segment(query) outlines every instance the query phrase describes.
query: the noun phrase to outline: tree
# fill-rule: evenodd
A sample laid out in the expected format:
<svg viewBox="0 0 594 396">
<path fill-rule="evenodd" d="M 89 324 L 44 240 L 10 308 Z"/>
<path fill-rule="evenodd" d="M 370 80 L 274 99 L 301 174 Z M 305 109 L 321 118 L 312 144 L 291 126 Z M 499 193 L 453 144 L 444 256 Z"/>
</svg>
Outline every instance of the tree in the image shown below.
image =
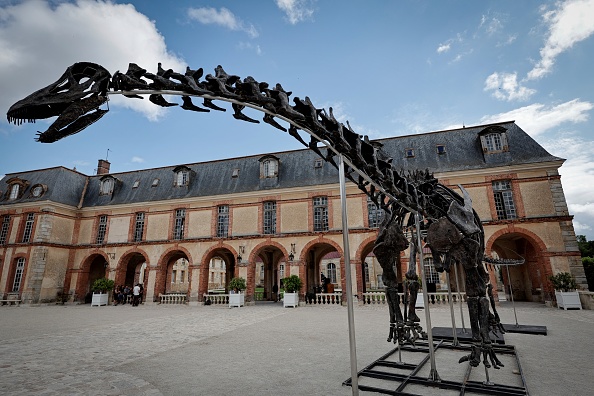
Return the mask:
<svg viewBox="0 0 594 396">
<path fill-rule="evenodd" d="M 594 257 L 594 241 L 587 241 L 585 236 L 583 235 L 577 235 L 577 241 L 579 249 L 581 253 L 582 257 Z"/>
</svg>

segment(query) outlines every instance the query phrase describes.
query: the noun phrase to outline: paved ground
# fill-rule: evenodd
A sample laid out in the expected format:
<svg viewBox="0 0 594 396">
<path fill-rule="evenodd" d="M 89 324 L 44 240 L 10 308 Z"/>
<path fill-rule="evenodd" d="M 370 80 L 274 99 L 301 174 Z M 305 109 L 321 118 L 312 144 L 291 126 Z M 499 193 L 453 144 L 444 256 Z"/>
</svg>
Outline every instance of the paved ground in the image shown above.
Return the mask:
<svg viewBox="0 0 594 396">
<path fill-rule="evenodd" d="M 96 307 L 78 306 L 0 307 L 0 395 L 352 395 L 352 389 L 341 385 L 350 375 L 348 324 L 346 308 L 337 306 L 311 306 L 284 309 L 279 303 L 230 309 L 217 306 L 188 307 L 184 306 Z M 516 346 L 530 395 L 592 395 L 594 387 L 594 342 L 594 311 L 565 311 L 529 303 L 516 303 L 519 324 L 546 325 L 550 334 L 546 336 L 505 334 L 506 343 Z M 355 321 L 358 369 L 362 369 L 393 348 L 393 344 L 387 342 L 387 306 L 355 306 Z M 456 363 L 462 353 L 456 351 L 455 356 L 437 355 L 437 370 L 442 379 L 460 380 L 466 366 Z M 506 360 L 506 367 L 496 372 L 492 369 L 491 380 L 517 385 L 520 381 L 513 363 Z M 450 326 L 450 309 L 440 306 L 431 308 L 432 326 Z M 516 323 L 510 303 L 502 303 L 500 313 L 504 323 Z M 420 394 L 449 394 L 427 388 L 415 389 Z M 483 368 L 474 370 L 471 379 L 481 380 L 485 373 Z M 456 319 L 460 325 L 459 310 L 456 305 Z M 425 316 L 418 310 L 424 324 Z M 403 356 L 404 361 L 415 357 Z"/>
</svg>

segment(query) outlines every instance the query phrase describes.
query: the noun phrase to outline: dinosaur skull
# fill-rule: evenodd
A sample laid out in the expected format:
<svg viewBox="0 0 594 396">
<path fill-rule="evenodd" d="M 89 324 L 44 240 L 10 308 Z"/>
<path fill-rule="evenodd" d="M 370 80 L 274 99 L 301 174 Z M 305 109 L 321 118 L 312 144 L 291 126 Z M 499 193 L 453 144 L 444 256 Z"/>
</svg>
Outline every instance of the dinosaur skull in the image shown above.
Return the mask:
<svg viewBox="0 0 594 396">
<path fill-rule="evenodd" d="M 106 93 L 112 76 L 106 69 L 99 65 L 87 62 L 79 62 L 67 68 L 59 80 L 52 84 L 35 92 L 12 105 L 7 114 L 8 121 L 18 125 L 24 122 L 34 122 L 38 119 L 44 119 L 57 116 L 56 121 L 43 133 L 39 132 L 37 140 L 46 143 L 54 142 L 64 137 L 77 133 L 101 118 L 108 111 L 99 109 L 99 106 L 107 101 Z"/>
</svg>

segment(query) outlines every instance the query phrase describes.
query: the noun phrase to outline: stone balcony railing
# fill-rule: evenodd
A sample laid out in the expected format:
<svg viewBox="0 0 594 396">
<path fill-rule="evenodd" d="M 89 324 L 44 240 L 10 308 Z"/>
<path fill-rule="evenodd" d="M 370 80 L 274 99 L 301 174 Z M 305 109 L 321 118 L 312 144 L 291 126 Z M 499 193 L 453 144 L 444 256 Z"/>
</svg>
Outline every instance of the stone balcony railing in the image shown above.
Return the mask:
<svg viewBox="0 0 594 396">
<path fill-rule="evenodd" d="M 187 302 L 187 296 L 186 294 L 176 293 L 170 293 L 168 294 L 159 294 L 159 300 L 160 304 L 186 304 Z"/>
<path fill-rule="evenodd" d="M 363 295 L 362 302 L 364 304 L 386 304 L 386 297 L 385 292 L 366 292 L 361 294 Z M 436 292 L 434 293 L 428 293 L 428 298 L 429 304 L 449 304 L 449 294 L 446 292 Z M 459 294 L 461 295 L 463 301 L 466 301 L 466 293 L 464 292 L 460 293 L 456 293 L 452 293 L 452 302 L 457 303 L 460 299 Z M 420 292 L 417 300 L 419 303 L 419 299 L 423 298 L 421 292 Z M 401 304 L 403 301 L 403 293 L 399 293 L 401 300 Z"/>
</svg>

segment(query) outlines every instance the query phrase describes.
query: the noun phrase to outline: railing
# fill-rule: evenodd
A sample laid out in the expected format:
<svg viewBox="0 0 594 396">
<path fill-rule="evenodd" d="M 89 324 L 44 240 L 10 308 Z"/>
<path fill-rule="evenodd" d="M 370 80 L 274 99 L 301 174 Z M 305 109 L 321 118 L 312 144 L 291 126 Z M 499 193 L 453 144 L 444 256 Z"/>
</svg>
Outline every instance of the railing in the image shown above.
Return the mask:
<svg viewBox="0 0 594 396">
<path fill-rule="evenodd" d="M 386 297 L 385 292 L 364 292 L 362 297 L 363 304 L 386 304 Z M 428 293 L 429 304 L 449 304 L 449 294 L 446 292 L 437 292 L 433 293 Z M 456 304 L 459 300 L 459 296 L 457 292 L 452 294 L 452 302 Z M 466 292 L 460 293 L 463 301 L 466 301 Z M 399 293 L 401 303 L 403 303 L 403 293 Z M 422 298 L 422 294 L 420 292 L 417 298 Z"/>
<path fill-rule="evenodd" d="M 203 296 L 204 302 L 208 304 L 207 301 L 210 301 L 210 304 L 215 305 L 227 305 L 229 302 L 229 294 L 221 294 L 217 293 L 215 294 L 204 294 Z"/>
<path fill-rule="evenodd" d="M 342 305 L 342 292 L 336 292 L 334 293 L 315 293 L 317 294 L 309 293 L 306 295 L 305 302 L 307 304 L 335 304 Z"/>
<path fill-rule="evenodd" d="M 180 294 L 177 293 L 173 294 L 159 294 L 160 302 L 160 304 L 186 304 L 187 295 L 185 294 Z"/>
</svg>

